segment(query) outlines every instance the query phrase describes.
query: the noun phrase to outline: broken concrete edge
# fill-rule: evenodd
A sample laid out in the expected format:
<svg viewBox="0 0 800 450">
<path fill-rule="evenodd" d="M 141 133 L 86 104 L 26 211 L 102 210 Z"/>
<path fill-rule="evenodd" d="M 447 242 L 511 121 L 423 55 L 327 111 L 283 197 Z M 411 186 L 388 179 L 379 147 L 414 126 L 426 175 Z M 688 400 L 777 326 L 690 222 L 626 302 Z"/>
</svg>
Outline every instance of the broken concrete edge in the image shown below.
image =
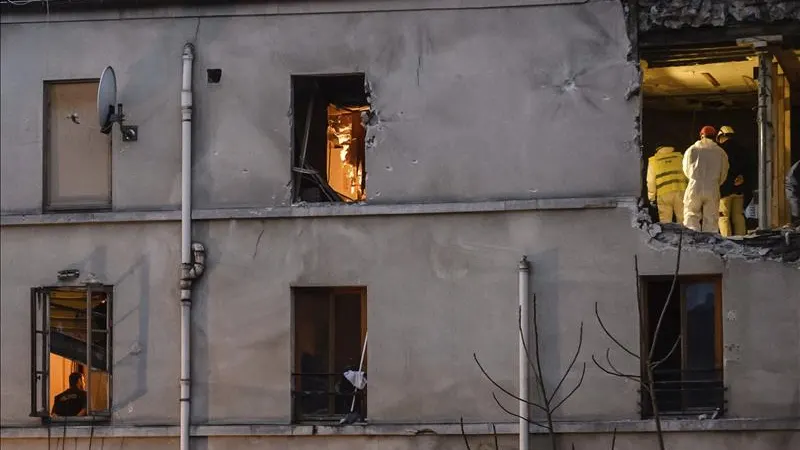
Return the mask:
<svg viewBox="0 0 800 450">
<path fill-rule="evenodd" d="M 636 0 L 639 9 L 638 14 L 639 27 L 640 32 L 655 30 L 674 30 L 682 28 L 688 28 L 711 27 L 720 28 L 743 24 L 754 23 L 767 24 L 800 20 L 800 3 L 793 0 L 774 0 L 767 2 L 756 2 L 745 0 L 706 0 L 701 2 L 680 0 Z"/>
<path fill-rule="evenodd" d="M 656 250 L 677 249 L 679 241 L 683 234 L 682 250 L 696 251 L 710 253 L 724 261 L 730 259 L 742 259 L 748 261 L 772 261 L 781 263 L 800 269 L 800 228 L 792 228 L 769 230 L 741 237 L 727 238 L 715 233 L 699 232 L 688 229 L 678 223 L 654 223 L 644 204 L 640 202 L 634 209 L 632 225 L 648 235 L 648 246 Z"/>
<path fill-rule="evenodd" d="M 303 424 L 293 425 L 283 424 L 199 425 L 192 427 L 191 435 L 204 437 L 271 436 L 307 436 L 311 437 L 326 436 L 399 436 L 436 435 L 454 436 L 462 434 L 458 423 L 422 423 L 418 424 L 390 423 L 367 423 L 343 426 Z M 120 425 L 72 426 L 67 427 L 52 425 L 49 430 L 46 426 L 0 427 L 0 439 L 67 438 L 170 438 L 178 436 L 178 427 L 165 425 L 133 426 Z M 763 431 L 789 431 L 800 430 L 800 419 L 796 418 L 733 418 L 729 419 L 662 419 L 661 426 L 665 432 Z M 554 427 L 558 434 L 569 434 L 618 433 L 655 433 L 655 424 L 653 420 L 618 420 L 614 421 L 571 421 L 555 422 Z M 491 435 L 493 424 L 498 435 L 513 435 L 518 433 L 517 423 L 499 422 L 465 423 L 464 432 L 468 435 Z M 534 434 L 545 434 L 545 429 L 532 425 L 529 431 Z"/>
<path fill-rule="evenodd" d="M 635 204 L 635 197 L 573 197 L 571 198 L 545 198 L 541 199 L 469 202 L 389 204 L 315 204 L 301 203 L 291 206 L 252 208 L 197 209 L 193 211 L 192 218 L 198 220 L 263 219 L 338 217 L 362 216 L 405 215 L 475 213 L 548 210 L 611 209 L 624 205 Z M 140 222 L 159 222 L 180 220 L 180 210 L 168 211 L 131 211 L 40 214 L 42 213 L 0 215 L 0 226 L 5 227 L 18 226 Z"/>
</svg>

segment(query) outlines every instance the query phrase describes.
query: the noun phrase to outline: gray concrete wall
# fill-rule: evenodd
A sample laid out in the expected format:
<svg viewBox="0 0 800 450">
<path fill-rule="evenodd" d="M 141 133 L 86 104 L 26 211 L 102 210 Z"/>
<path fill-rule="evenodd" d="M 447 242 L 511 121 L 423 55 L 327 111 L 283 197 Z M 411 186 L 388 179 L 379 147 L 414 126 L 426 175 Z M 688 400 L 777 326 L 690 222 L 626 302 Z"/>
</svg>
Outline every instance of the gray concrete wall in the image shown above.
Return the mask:
<svg viewBox="0 0 800 450">
<path fill-rule="evenodd" d="M 369 203 L 611 195 L 637 195 L 639 155 L 632 143 L 636 103 L 625 99 L 626 92 L 638 77 L 635 67 L 627 62 L 628 43 L 621 3 L 601 0 L 582 5 L 325 14 L 258 15 L 216 16 L 130 20 L 69 21 L 92 16 L 53 15 L 48 23 L 12 23 L 30 17 L 8 17 L 0 27 L 0 49 L 4 63 L 0 69 L 2 185 L 0 203 L 3 213 L 38 211 L 41 207 L 42 173 L 42 81 L 98 77 L 105 65 L 114 65 L 128 122 L 139 125 L 140 137 L 137 143 L 122 143 L 115 130 L 113 157 L 113 201 L 115 210 L 174 208 L 179 203 L 181 51 L 185 42 L 195 42 L 197 53 L 195 76 L 195 206 L 199 208 L 286 205 L 289 200 L 291 128 L 290 75 L 298 74 L 365 72 L 370 82 L 378 122 L 368 130 L 375 143 L 367 153 Z M 222 68 L 221 84 L 207 85 L 205 69 Z M 396 1 L 397 8 L 411 2 Z"/>
<path fill-rule="evenodd" d="M 42 183 L 42 81 L 97 77 L 107 63 L 117 68 L 121 98 L 131 123 L 140 125 L 140 141 L 124 145 L 114 133 L 113 208 L 118 211 L 172 209 L 179 203 L 179 110 L 180 52 L 185 41 L 196 41 L 195 208 L 287 206 L 290 152 L 290 74 L 364 71 L 369 79 L 378 119 L 369 132 L 376 142 L 367 152 L 369 203 L 392 203 L 568 197 L 635 196 L 639 191 L 639 155 L 634 142 L 637 102 L 624 99 L 638 76 L 626 59 L 628 45 L 620 2 L 599 0 L 584 4 L 496 9 L 461 9 L 329 14 L 236 8 L 230 15 L 183 9 L 122 14 L 127 20 L 103 20 L 104 14 L 53 16 L 51 22 L 17 23 L 6 17 L 0 27 L 0 208 L 4 214 L 40 211 Z M 621 420 L 638 418 L 636 385 L 604 375 L 591 366 L 591 354 L 601 355 L 609 345 L 594 319 L 594 302 L 622 342 L 637 347 L 633 254 L 639 254 L 642 274 L 671 274 L 676 252 L 649 248 L 645 234 L 632 228 L 629 208 L 360 217 L 319 217 L 199 221 L 194 236 L 208 247 L 208 271 L 197 285 L 193 321 L 193 421 L 197 424 L 286 424 L 290 421 L 291 285 L 367 285 L 370 371 L 369 418 L 373 424 L 480 422 L 510 420 L 493 405 L 490 388 L 471 359 L 473 351 L 504 385 L 516 389 L 516 262 L 525 253 L 533 263 L 532 287 L 539 299 L 546 382 L 554 386 L 574 350 L 581 320 L 585 325 L 585 342 L 579 361 L 589 363 L 584 385 L 558 413 L 559 420 Z M 178 420 L 178 223 L 173 221 L 0 227 L 2 282 L 0 286 L 0 421 L 4 427 L 39 427 L 39 420 L 29 418 L 29 287 L 54 283 L 57 270 L 75 267 L 115 286 L 113 423 L 117 426 L 176 425 Z M 795 417 L 800 415 L 800 278 L 795 270 L 777 263 L 747 263 L 686 250 L 682 273 L 723 275 L 725 371 L 730 417 Z M 796 433 L 704 433 L 699 447 L 691 434 L 672 434 L 679 448 L 791 448 Z M 459 437 L 381 437 L 322 437 L 330 448 L 461 448 Z M 319 448 L 320 441 L 310 438 L 209 438 L 205 448 Z M 176 442 L 162 437 L 119 444 L 173 448 Z M 652 437 L 629 434 L 619 448 L 643 448 Z M 206 85 L 205 68 L 223 68 L 222 84 Z M 10 448 L 42 448 L 47 441 L 8 440 Z M 598 436 L 576 437 L 579 448 L 593 448 Z M 636 372 L 636 362 L 616 355 L 619 368 Z"/>
<path fill-rule="evenodd" d="M 591 354 L 602 355 L 609 345 L 593 317 L 594 301 L 619 339 L 635 349 L 638 339 L 632 258 L 638 252 L 643 274 L 669 274 L 673 269 L 675 253 L 649 250 L 639 232 L 630 228 L 630 211 L 622 209 L 554 211 L 429 216 L 210 221 L 196 223 L 196 239 L 208 246 L 208 271 L 196 290 L 193 318 L 193 411 L 195 423 L 288 423 L 290 419 L 291 322 L 290 287 L 298 285 L 367 285 L 370 371 L 369 414 L 372 423 L 451 422 L 463 415 L 469 421 L 501 421 L 506 416 L 493 405 L 490 386 L 481 376 L 471 357 L 474 351 L 501 383 L 516 389 L 516 261 L 525 253 L 534 266 L 532 285 L 539 301 L 545 372 L 549 383 L 555 384 L 575 348 L 579 323 L 585 322 L 585 339 L 580 361 L 590 363 L 583 386 L 557 415 L 571 420 L 632 419 L 638 417 L 636 385 L 604 375 L 591 365 Z M 2 397 L 0 415 L 4 425 L 35 425 L 39 420 L 29 418 L 28 288 L 54 282 L 57 270 L 77 267 L 115 286 L 114 335 L 114 422 L 118 424 L 174 424 L 177 420 L 178 374 L 177 223 L 80 226 L 2 227 Z M 800 413 L 800 351 L 796 344 L 800 329 L 800 280 L 795 270 L 776 263 L 719 262 L 714 256 L 686 251 L 682 265 L 684 274 L 715 273 L 723 275 L 725 374 L 731 417 L 791 417 Z M 621 370 L 636 371 L 637 362 L 620 354 L 614 357 Z"/>
</svg>

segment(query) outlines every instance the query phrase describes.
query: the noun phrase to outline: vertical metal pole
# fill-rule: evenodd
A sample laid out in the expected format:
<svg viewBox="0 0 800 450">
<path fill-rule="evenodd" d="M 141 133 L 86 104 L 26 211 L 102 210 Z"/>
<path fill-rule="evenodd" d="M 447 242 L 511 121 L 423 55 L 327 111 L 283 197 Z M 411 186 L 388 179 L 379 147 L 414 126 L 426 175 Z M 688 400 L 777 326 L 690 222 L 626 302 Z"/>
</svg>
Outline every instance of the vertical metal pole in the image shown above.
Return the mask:
<svg viewBox="0 0 800 450">
<path fill-rule="evenodd" d="M 106 289 L 105 291 L 106 312 L 105 329 L 105 365 L 107 381 L 106 384 L 106 411 L 110 414 L 111 410 L 113 389 L 112 388 L 112 384 L 113 380 L 112 375 L 113 353 L 113 344 L 111 330 L 113 319 L 112 298 L 113 294 L 111 289 Z"/>
<path fill-rule="evenodd" d="M 519 450 L 528 450 L 530 445 L 529 440 L 530 436 L 529 431 L 529 397 L 529 363 L 525 346 L 530 342 L 529 337 L 529 312 L 528 301 L 530 270 L 530 266 L 526 256 L 523 256 L 519 263 L 518 270 L 518 291 L 521 327 L 519 343 L 519 396 L 520 400 L 519 405 Z"/>
<path fill-rule="evenodd" d="M 49 414 L 50 371 L 50 318 L 49 314 L 50 310 L 50 297 L 49 293 L 44 294 L 40 292 L 40 300 L 42 303 L 42 319 L 43 329 L 42 340 L 43 346 L 41 347 L 42 355 L 42 401 L 42 405 L 45 415 Z"/>
<path fill-rule="evenodd" d="M 758 109 L 759 143 L 758 210 L 758 229 L 768 229 L 770 226 L 771 182 L 772 136 L 772 92 L 773 72 L 772 55 L 763 50 L 758 52 L 759 62 L 758 85 Z"/>
<path fill-rule="evenodd" d="M 85 377 L 86 397 L 86 409 L 87 415 L 91 415 L 91 383 L 92 361 L 91 353 L 92 349 L 92 294 L 93 292 L 91 287 L 87 287 L 86 294 L 86 373 Z"/>
<path fill-rule="evenodd" d="M 192 262 L 191 234 L 192 228 L 191 218 L 192 210 L 191 202 L 192 184 L 192 115 L 193 109 L 192 74 L 194 55 L 194 46 L 190 43 L 186 43 L 182 55 L 182 64 L 181 113 L 182 121 L 181 130 L 182 136 L 181 171 L 181 274 L 180 289 L 181 305 L 180 336 L 180 353 L 181 357 L 180 366 L 180 450 L 189 450 L 190 446 L 191 398 L 191 346 L 191 286 L 192 280 L 190 273 Z"/>
</svg>

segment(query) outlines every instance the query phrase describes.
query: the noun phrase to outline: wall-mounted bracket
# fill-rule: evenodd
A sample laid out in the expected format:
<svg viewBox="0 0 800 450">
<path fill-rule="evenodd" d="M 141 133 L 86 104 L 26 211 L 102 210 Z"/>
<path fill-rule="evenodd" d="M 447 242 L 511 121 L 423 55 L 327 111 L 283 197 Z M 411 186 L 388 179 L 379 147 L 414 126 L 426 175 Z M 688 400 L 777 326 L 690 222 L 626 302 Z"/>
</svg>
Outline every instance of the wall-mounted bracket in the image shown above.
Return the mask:
<svg viewBox="0 0 800 450">
<path fill-rule="evenodd" d="M 134 125 L 120 125 L 121 132 L 122 136 L 122 142 L 126 142 L 138 141 L 138 126 Z"/>
</svg>

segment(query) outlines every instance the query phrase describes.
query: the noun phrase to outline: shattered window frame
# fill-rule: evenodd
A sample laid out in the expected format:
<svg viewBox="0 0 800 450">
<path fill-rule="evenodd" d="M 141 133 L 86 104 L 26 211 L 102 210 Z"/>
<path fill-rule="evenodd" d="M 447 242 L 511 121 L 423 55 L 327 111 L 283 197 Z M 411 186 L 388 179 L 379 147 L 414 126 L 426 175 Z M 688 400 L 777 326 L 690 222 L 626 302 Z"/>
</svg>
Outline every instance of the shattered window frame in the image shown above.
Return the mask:
<svg viewBox="0 0 800 450">
<path fill-rule="evenodd" d="M 297 75 L 291 76 L 292 92 L 292 135 L 291 182 L 293 203 L 358 203 L 366 201 L 366 130 L 363 123 L 364 114 L 369 114 L 370 108 L 365 73 Z"/>
</svg>

